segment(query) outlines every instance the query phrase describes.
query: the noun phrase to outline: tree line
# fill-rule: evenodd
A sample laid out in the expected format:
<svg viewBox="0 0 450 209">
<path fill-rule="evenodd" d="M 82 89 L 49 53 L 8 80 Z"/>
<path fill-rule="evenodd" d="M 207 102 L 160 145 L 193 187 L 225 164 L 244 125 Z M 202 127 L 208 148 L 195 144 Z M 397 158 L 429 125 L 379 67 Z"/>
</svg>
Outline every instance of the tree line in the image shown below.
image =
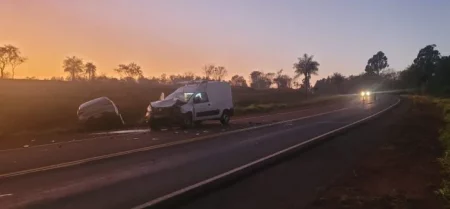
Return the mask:
<svg viewBox="0 0 450 209">
<path fill-rule="evenodd" d="M 354 93 L 362 89 L 370 89 L 377 91 L 399 89 L 414 89 L 421 93 L 450 96 L 450 55 L 442 56 L 435 44 L 430 44 L 419 50 L 417 55 L 405 69 L 401 71 L 396 71 L 389 67 L 387 56 L 381 51 L 372 56 L 367 62 L 364 72 L 358 75 L 351 75 L 346 77 L 339 73 L 335 73 L 331 76 L 318 80 L 313 89 L 315 93 L 336 94 Z"/>
<path fill-rule="evenodd" d="M 296 88 L 308 94 L 312 93 L 325 94 L 342 94 L 351 93 L 363 88 L 374 90 L 408 88 L 415 88 L 428 93 L 450 93 L 450 57 L 441 55 L 434 44 L 421 48 L 417 56 L 406 69 L 399 71 L 389 68 L 388 58 L 381 50 L 369 58 L 363 72 L 358 75 L 351 75 L 347 77 L 338 72 L 317 81 L 314 86 L 310 83 L 312 76 L 318 75 L 320 63 L 314 60 L 314 55 L 304 54 L 293 63 L 293 77 L 285 74 L 283 69 L 273 72 L 266 72 L 259 70 L 255 70 L 250 73 L 247 80 L 243 75 L 233 75 L 228 82 L 233 86 L 242 87 L 249 87 L 257 89 L 278 88 Z M 54 77 L 50 80 L 64 80 L 75 81 L 79 80 L 92 81 L 125 81 L 141 83 L 162 84 L 175 84 L 186 81 L 201 80 L 212 80 L 223 81 L 228 74 L 227 68 L 221 65 L 207 64 L 202 67 L 200 76 L 190 72 L 172 75 L 163 74 L 158 77 L 145 77 L 140 66 L 133 62 L 126 64 L 119 64 L 114 70 L 120 78 L 106 76 L 105 74 L 98 75 L 96 64 L 90 62 L 86 62 L 75 56 L 64 58 L 62 67 L 64 72 L 68 74 L 67 78 L 59 77 Z M 17 47 L 10 45 L 4 45 L 0 50 L 0 78 L 14 78 L 15 68 L 28 59 L 22 56 L 20 51 Z M 8 66 L 12 73 L 6 72 Z"/>
</svg>

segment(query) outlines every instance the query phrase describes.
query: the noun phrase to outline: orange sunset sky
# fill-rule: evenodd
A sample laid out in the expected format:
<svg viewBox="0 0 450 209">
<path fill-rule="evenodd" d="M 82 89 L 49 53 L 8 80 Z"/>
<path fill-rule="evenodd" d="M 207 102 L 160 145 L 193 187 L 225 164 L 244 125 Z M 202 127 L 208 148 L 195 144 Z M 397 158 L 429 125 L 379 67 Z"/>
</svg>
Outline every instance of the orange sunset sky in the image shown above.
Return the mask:
<svg viewBox="0 0 450 209">
<path fill-rule="evenodd" d="M 20 78 L 31 76 L 42 78 L 65 75 L 62 69 L 62 62 L 65 57 L 74 55 L 96 64 L 99 72 L 112 76 L 117 76 L 113 70 L 118 64 L 132 62 L 141 65 L 145 76 L 158 76 L 164 73 L 172 74 L 190 71 L 199 74 L 202 66 L 209 63 L 226 66 L 230 75 L 239 74 L 247 78 L 252 70 L 261 70 L 265 72 L 274 72 L 282 68 L 289 74 L 293 75 L 292 64 L 304 53 L 313 54 L 320 63 L 319 74 L 313 80 L 338 72 L 346 75 L 362 73 L 368 59 L 379 50 L 383 50 L 389 59 L 390 66 L 397 70 L 402 70 L 414 59 L 419 49 L 428 44 L 437 44 L 439 49 L 444 52 L 449 51 L 450 45 L 444 38 L 449 28 L 443 25 L 434 25 L 432 19 L 441 18 L 447 5 L 435 5 L 430 8 L 414 1 L 395 3 L 386 0 L 383 4 L 371 3 L 359 4 L 360 1 L 349 1 L 345 5 L 337 1 L 305 1 L 231 0 L 227 1 L 211 0 L 78 0 L 0 0 L 0 44 L 12 44 L 20 48 L 22 52 L 29 60 L 16 70 L 16 76 Z M 427 16 L 421 18 L 412 15 L 429 11 Z M 419 9 L 422 12 L 401 12 Z M 300 12 L 298 8 L 308 7 Z M 424 33 L 420 30 L 436 32 Z"/>
</svg>

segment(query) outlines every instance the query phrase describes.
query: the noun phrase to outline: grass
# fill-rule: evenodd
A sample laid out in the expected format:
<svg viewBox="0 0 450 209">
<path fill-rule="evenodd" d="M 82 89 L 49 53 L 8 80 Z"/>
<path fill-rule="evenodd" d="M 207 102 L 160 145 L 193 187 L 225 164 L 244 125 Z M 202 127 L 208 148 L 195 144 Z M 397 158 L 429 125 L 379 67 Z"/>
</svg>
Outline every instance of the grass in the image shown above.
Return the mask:
<svg viewBox="0 0 450 209">
<path fill-rule="evenodd" d="M 440 134 L 439 138 L 444 148 L 444 155 L 437 160 L 440 162 L 442 168 L 443 178 L 440 188 L 437 192 L 445 201 L 448 207 L 450 207 L 450 99 L 446 98 L 436 98 L 432 100 L 436 105 L 442 109 L 443 118 L 444 122 L 444 127 L 440 130 Z"/>
<path fill-rule="evenodd" d="M 76 112 L 80 104 L 97 97 L 106 96 L 115 102 L 128 126 L 136 126 L 143 122 L 143 118 L 149 102 L 157 100 L 163 91 L 166 96 L 174 90 L 175 86 L 159 85 L 150 85 L 118 82 L 112 83 L 69 82 L 29 80 L 0 80 L 0 141 L 3 137 L 20 134 L 51 133 L 59 133 L 76 132 L 78 127 Z M 319 102 L 328 102 L 325 98 L 311 97 L 307 101 L 301 92 L 289 89 L 285 90 L 272 89 L 264 90 L 256 90 L 248 88 L 234 88 L 233 97 L 237 115 L 258 112 L 266 112 L 283 108 L 306 105 Z"/>
</svg>

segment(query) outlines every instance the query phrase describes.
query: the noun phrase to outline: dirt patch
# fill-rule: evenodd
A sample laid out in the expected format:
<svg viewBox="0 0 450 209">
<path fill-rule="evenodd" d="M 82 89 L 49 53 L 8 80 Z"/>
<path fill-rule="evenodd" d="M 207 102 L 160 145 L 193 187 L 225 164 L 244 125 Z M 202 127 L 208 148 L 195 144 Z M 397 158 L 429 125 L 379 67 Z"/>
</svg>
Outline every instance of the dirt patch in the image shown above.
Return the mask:
<svg viewBox="0 0 450 209">
<path fill-rule="evenodd" d="M 441 156 L 443 151 L 438 138 L 440 129 L 443 125 L 441 111 L 429 101 L 422 100 L 420 101 L 414 100 L 407 114 L 403 115 L 399 122 L 390 128 L 385 143 L 366 159 L 362 160 L 360 165 L 350 171 L 320 194 L 310 207 L 315 209 L 342 208 L 358 209 L 383 208 L 401 209 L 408 208 L 421 208 L 425 209 L 444 208 L 442 200 L 436 194 L 441 182 L 440 165 L 436 159 Z"/>
</svg>

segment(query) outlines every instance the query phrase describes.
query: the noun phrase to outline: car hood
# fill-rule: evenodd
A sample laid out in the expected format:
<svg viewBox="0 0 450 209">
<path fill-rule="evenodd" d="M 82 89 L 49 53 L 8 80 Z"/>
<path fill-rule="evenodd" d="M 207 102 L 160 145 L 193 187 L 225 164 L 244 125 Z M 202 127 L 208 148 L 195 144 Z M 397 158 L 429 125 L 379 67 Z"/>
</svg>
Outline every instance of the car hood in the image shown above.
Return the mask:
<svg viewBox="0 0 450 209">
<path fill-rule="evenodd" d="M 163 107 L 170 107 L 176 104 L 176 100 L 162 100 L 153 102 L 150 103 L 152 107 L 158 107 L 156 108 Z"/>
</svg>

